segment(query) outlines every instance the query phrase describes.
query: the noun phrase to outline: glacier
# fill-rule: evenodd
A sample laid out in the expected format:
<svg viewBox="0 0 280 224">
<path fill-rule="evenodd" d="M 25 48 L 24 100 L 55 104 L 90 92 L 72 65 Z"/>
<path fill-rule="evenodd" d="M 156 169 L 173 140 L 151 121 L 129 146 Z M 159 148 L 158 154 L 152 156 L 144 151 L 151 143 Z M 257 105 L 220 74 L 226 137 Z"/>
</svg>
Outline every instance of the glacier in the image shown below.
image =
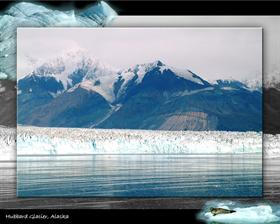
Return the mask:
<svg viewBox="0 0 280 224">
<path fill-rule="evenodd" d="M 50 131 L 46 128 L 19 127 L 19 133 L 18 138 L 16 128 L 0 127 L 0 161 L 16 161 L 16 139 L 23 147 L 18 149 L 18 155 L 23 155 L 42 154 L 46 155 L 73 154 L 92 154 L 97 153 L 101 154 L 105 153 L 110 154 L 113 150 L 118 150 L 113 153 L 135 153 L 136 149 L 138 153 L 151 153 L 151 152 L 148 146 L 142 147 L 140 152 L 136 146 L 145 144 L 145 140 L 141 138 L 139 142 L 129 136 L 131 130 L 119 130 L 122 132 L 128 134 L 125 141 L 117 140 L 110 139 L 120 133 L 116 130 L 114 135 L 109 136 L 108 134 L 113 132 L 113 130 L 89 129 L 70 129 L 74 131 L 74 133 L 69 135 L 68 129 L 55 128 Z M 154 149 L 155 153 L 160 153 L 167 152 L 172 153 L 167 150 L 173 148 L 175 153 L 182 152 L 182 145 L 178 144 L 180 138 L 191 139 L 192 144 L 188 144 L 189 150 L 191 146 L 193 150 L 199 149 L 200 146 L 207 146 L 201 153 L 220 153 L 224 146 L 229 146 L 223 152 L 230 152 L 230 141 L 234 142 L 238 142 L 238 141 L 234 133 L 215 132 L 219 135 L 210 135 L 211 132 L 188 132 L 191 134 L 188 138 L 182 135 L 177 136 L 173 135 L 173 138 L 166 138 L 169 132 L 170 137 L 173 132 L 158 131 L 164 139 L 165 142 L 161 142 L 155 135 L 150 135 L 151 142 Z M 263 155 L 265 159 L 280 157 L 280 134 L 275 135 L 269 134 L 263 134 Z M 246 133 L 239 133 L 239 137 L 243 135 L 243 137 L 251 135 L 250 139 L 246 140 L 246 138 L 238 143 L 239 150 L 234 153 L 243 152 L 243 147 L 242 142 L 246 145 L 251 145 L 257 143 L 258 149 L 255 147 L 245 151 L 248 152 L 254 152 L 254 149 L 261 153 L 261 144 L 260 133 Z M 102 148 L 97 146 L 98 141 L 93 141 L 91 136 L 96 136 L 98 140 L 106 139 L 107 146 L 113 142 L 116 145 L 109 145 L 110 147 L 105 149 L 106 145 L 104 144 Z M 134 145 L 130 150 L 125 152 L 121 147 L 124 146 L 130 146 L 133 141 Z M 162 148 L 156 146 L 157 143 L 163 146 L 170 139 L 172 140 L 168 145 Z M 210 140 L 218 142 L 217 147 L 213 145 L 209 145 Z M 138 133 L 142 132 L 148 134 L 149 131 L 135 131 L 134 129 L 134 136 Z M 171 143 L 178 140 L 178 142 L 174 148 Z M 184 153 L 191 152 L 193 151 L 184 149 Z M 103 133 L 103 136 L 98 134 L 98 132 Z M 39 145 L 45 147 L 40 149 Z M 125 135 L 123 135 L 123 139 L 125 139 Z M 203 140 L 208 140 L 208 141 L 203 142 Z M 220 138 L 222 135 L 224 139 Z"/>
<path fill-rule="evenodd" d="M 46 128 L 18 126 L 17 135 L 17 155 L 45 155 L 102 154 L 206 154 L 239 153 L 262 153 L 262 132 L 235 132 L 213 131 L 160 131 L 138 130 L 102 129 L 61 128 Z"/>
<path fill-rule="evenodd" d="M 16 159 L 16 129 L 14 128 L 10 128 L 2 126 L 0 126 L 0 161 L 15 161 Z"/>
<path fill-rule="evenodd" d="M 266 158 L 280 157 L 280 134 L 264 134 L 263 141 L 263 154 L 265 158 L 268 157 Z"/>
<path fill-rule="evenodd" d="M 79 13 L 74 10 L 66 11 L 53 10 L 41 5 L 27 2 L 22 2 L 14 4 L 11 8 L 3 12 L 0 16 L 0 27 L 1 31 L 0 38 L 0 79 L 7 79 L 16 80 L 16 33 L 18 27 L 63 27 L 67 26 L 78 27 L 91 27 L 104 26 L 110 23 L 118 14 L 105 2 L 102 1 L 94 4 L 85 10 Z"/>
</svg>

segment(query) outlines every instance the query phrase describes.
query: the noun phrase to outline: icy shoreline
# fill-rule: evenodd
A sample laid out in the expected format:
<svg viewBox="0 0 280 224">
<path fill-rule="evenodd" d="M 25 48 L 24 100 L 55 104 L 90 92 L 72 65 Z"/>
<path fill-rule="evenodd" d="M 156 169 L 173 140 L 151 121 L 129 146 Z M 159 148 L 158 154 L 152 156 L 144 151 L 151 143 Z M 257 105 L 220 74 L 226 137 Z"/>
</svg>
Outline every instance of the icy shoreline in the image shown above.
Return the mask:
<svg viewBox="0 0 280 224">
<path fill-rule="evenodd" d="M 0 161 L 15 161 L 16 159 L 16 130 L 15 128 L 11 128 L 0 126 Z"/>
<path fill-rule="evenodd" d="M 264 134 L 263 139 L 263 154 L 265 158 L 273 158 L 280 157 L 280 134 L 272 135 L 274 134 Z"/>
<path fill-rule="evenodd" d="M 0 161 L 16 161 L 16 129 L 0 126 Z M 269 134 L 264 134 L 263 139 L 263 154 L 266 159 L 280 157 L 280 134 L 275 135 Z M 66 136 L 64 141 L 67 142 L 67 140 L 73 138 L 73 135 L 76 140 L 73 142 L 76 144 L 82 143 L 81 146 L 85 146 L 89 149 L 91 144 L 89 142 L 91 138 L 91 132 L 96 134 L 95 135 L 101 139 L 101 136 L 98 136 L 94 129 L 79 129 L 75 129 L 73 133 L 67 132 Z M 38 132 L 36 135 L 36 128 L 26 128 L 20 127 L 19 130 L 20 135 L 19 138 L 23 140 L 26 139 L 30 142 L 32 138 L 31 135 L 35 134 L 35 138 L 39 139 L 40 134 Z M 57 142 L 66 134 L 58 130 L 50 132 L 45 129 L 39 128 L 42 129 L 41 134 L 45 133 L 50 138 L 55 138 Z M 76 154 L 80 154 L 84 153 L 79 149 L 86 149 L 79 146 L 77 151 L 76 149 Z M 193 141 L 196 145 L 196 140 L 200 138 L 197 136 Z M 55 151 L 48 151 L 54 153 L 59 153 L 61 152 Z M 19 151 L 19 155 L 24 154 L 23 151 Z M 97 131 L 105 132 L 108 130 L 98 130 Z M 53 148 L 53 145 L 49 144 L 49 148 Z M 28 152 L 29 155 L 33 153 L 32 151 Z M 47 139 L 45 139 L 45 143 L 47 143 Z M 147 131 L 141 131 L 144 132 L 149 132 Z M 46 151 L 44 154 L 46 155 Z M 207 133 L 210 134 L 210 132 Z M 36 147 L 39 148 L 39 146 Z"/>
<path fill-rule="evenodd" d="M 252 132 L 233 132 L 211 131 L 204 132 L 194 131 L 159 131 L 137 130 L 120 130 L 90 129 L 56 128 L 20 127 L 18 127 L 18 133 L 17 137 L 18 147 L 18 155 L 53 155 L 72 154 L 199 154 L 242 153 L 262 153 L 262 133 Z"/>
</svg>

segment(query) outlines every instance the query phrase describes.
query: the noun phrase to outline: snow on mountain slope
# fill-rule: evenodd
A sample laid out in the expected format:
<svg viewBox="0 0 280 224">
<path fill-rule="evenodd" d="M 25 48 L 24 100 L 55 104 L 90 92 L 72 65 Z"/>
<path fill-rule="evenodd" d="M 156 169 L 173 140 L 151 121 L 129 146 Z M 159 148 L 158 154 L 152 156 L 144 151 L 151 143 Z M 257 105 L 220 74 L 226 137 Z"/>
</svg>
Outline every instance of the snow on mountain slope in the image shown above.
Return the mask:
<svg viewBox="0 0 280 224">
<path fill-rule="evenodd" d="M 179 77 L 183 78 L 190 81 L 201 85 L 205 85 L 207 82 L 202 79 L 189 70 L 187 69 L 182 69 L 169 66 L 158 60 L 157 60 L 151 63 L 142 64 L 138 64 L 134 66 L 120 72 L 119 76 L 123 81 L 122 85 L 120 88 L 118 95 L 121 95 L 125 90 L 129 81 L 136 77 L 135 82 L 136 84 L 140 84 L 142 81 L 144 77 L 148 72 L 154 70 L 152 69 L 158 68 L 161 74 L 165 73 L 163 72 L 169 70 L 173 72 Z"/>
<path fill-rule="evenodd" d="M 24 2 L 14 4 L 9 10 L 8 8 L 0 17 L 0 27 L 1 31 L 0 40 L 0 79 L 7 78 L 15 80 L 16 78 L 16 31 L 17 27 L 46 27 L 69 26 L 80 26 L 93 27 L 107 24 L 115 18 L 117 14 L 106 2 L 100 2 L 93 5 L 84 11 L 78 14 L 74 10 L 68 11 L 62 11 L 50 9 L 38 4 Z"/>
<path fill-rule="evenodd" d="M 173 72 L 180 77 L 185 78 L 183 79 L 189 80 L 195 83 L 202 85 L 208 84 L 207 82 L 195 74 L 191 71 L 186 69 L 170 67 L 166 66 L 165 65 L 162 69 L 162 71 L 167 70 L 175 71 Z"/>
<path fill-rule="evenodd" d="M 50 60 L 44 63 L 40 66 L 34 69 L 32 73 L 27 76 L 51 76 L 56 78 L 57 80 L 62 82 L 65 89 L 67 89 L 70 85 L 71 87 L 75 84 L 74 75 L 73 73 L 77 72 L 81 72 L 80 76 L 81 80 L 86 77 L 88 73 L 94 70 L 93 76 L 97 77 L 96 76 L 95 72 L 98 72 L 98 62 L 94 59 L 87 55 L 86 51 L 79 50 L 77 51 L 69 51 L 62 55 L 56 58 Z"/>
<path fill-rule="evenodd" d="M 232 79 L 219 79 L 217 80 L 216 80 L 214 84 L 215 84 L 224 89 L 230 90 L 237 89 L 248 89 L 248 85 L 247 87 L 246 84 L 238 80 Z"/>
<path fill-rule="evenodd" d="M 137 83 L 141 83 L 146 73 L 151 70 L 158 67 L 161 73 L 162 73 L 166 70 L 170 70 L 174 72 L 178 76 L 196 83 L 203 85 L 205 83 L 203 83 L 201 78 L 197 76 L 189 70 L 185 69 L 181 69 L 166 65 L 160 61 L 158 60 L 156 61 L 151 63 L 143 64 L 139 64 L 128 69 L 123 71 L 120 75 L 124 78 L 127 79 L 131 79 L 135 74 L 138 76 L 137 81 Z"/>
<path fill-rule="evenodd" d="M 85 80 L 84 81 L 76 85 L 68 90 L 67 92 L 72 92 L 78 88 L 80 88 L 84 89 L 88 91 L 92 91 L 97 93 L 99 94 L 106 99 L 110 103 L 114 101 L 114 97 L 112 88 L 106 88 L 106 85 L 100 85 L 102 84 L 96 85 L 95 83 L 99 81 Z M 102 83 L 101 81 L 100 83 Z"/>
<path fill-rule="evenodd" d="M 94 64 L 87 74 L 85 76 L 83 80 L 80 85 L 81 87 L 86 89 L 95 91 L 104 97 L 107 101 L 111 103 L 115 100 L 114 89 L 114 84 L 116 81 L 118 77 L 118 70 L 100 61 L 96 60 Z"/>
<path fill-rule="evenodd" d="M 116 91 L 116 96 L 117 98 L 123 94 L 124 94 L 126 90 L 128 87 L 129 82 L 134 79 L 135 79 L 135 81 L 136 85 L 141 83 L 146 73 L 151 70 L 157 66 L 157 60 L 156 62 L 144 64 L 139 64 L 124 70 L 119 72 L 119 79 L 121 83 L 117 92 Z"/>
<path fill-rule="evenodd" d="M 224 90 L 233 91 L 242 89 L 250 91 L 258 91 L 262 92 L 262 80 L 257 78 L 253 78 L 255 79 L 246 79 L 242 80 L 230 79 L 224 79 L 212 80 L 208 80 L 211 85 L 217 86 Z"/>
<path fill-rule="evenodd" d="M 136 74 L 137 76 L 136 83 L 140 84 L 145 75 L 149 70 L 151 70 L 159 65 L 160 66 L 159 61 L 155 61 L 157 62 L 143 64 L 139 64 L 127 69 L 120 72 L 120 76 L 125 80 L 123 84 L 124 87 L 128 81 L 132 79 Z"/>
<path fill-rule="evenodd" d="M 122 94 L 126 91 L 128 84 L 132 81 L 134 81 L 136 86 L 140 84 L 147 73 L 157 68 L 162 73 L 167 70 L 172 71 L 175 75 L 205 87 L 210 86 L 209 83 L 193 73 L 189 70 L 178 69 L 166 65 L 159 61 L 143 64 L 139 64 L 124 70 L 120 70 L 112 67 L 89 55 L 89 53 L 83 50 L 78 50 L 80 51 L 67 52 L 63 55 L 49 61 L 34 69 L 32 73 L 23 78 L 35 76 L 42 77 L 54 77 L 57 81 L 63 83 L 64 89 L 71 92 L 75 89 L 79 87 L 96 92 L 103 96 L 107 101 L 111 103 Z M 120 86 L 116 89 L 117 82 L 120 82 Z"/>
<path fill-rule="evenodd" d="M 166 154 L 176 154 L 193 153 L 197 154 L 220 153 L 262 153 L 262 134 L 254 132 L 224 132 L 216 131 L 212 132 L 168 131 L 122 130 L 113 129 L 109 130 L 93 129 L 49 128 L 23 127 L 19 126 L 18 129 L 17 143 L 18 141 L 18 155 L 61 154 Z"/>
<path fill-rule="evenodd" d="M 242 89 L 251 91 L 256 90 L 261 90 L 261 85 L 259 80 L 248 80 L 243 82 L 236 80 L 216 80 L 211 83 L 203 79 L 188 69 L 176 68 L 165 64 L 158 60 L 151 63 L 138 64 L 127 69 L 120 70 L 109 65 L 93 57 L 87 52 L 84 50 L 65 52 L 65 54 L 49 61 L 34 69 L 34 71 L 26 77 L 31 76 L 45 76 L 54 77 L 57 81 L 62 83 L 65 90 L 73 91 L 74 88 L 80 87 L 97 92 L 105 98 L 108 102 L 112 103 L 119 97 L 126 92 L 129 86 L 141 84 L 145 76 L 150 72 L 154 71 L 160 74 L 166 74 L 166 72 L 170 72 L 178 78 L 182 78 L 191 82 L 196 85 L 201 86 L 200 88 L 208 91 L 216 86 L 224 90 L 228 90 L 232 91 Z M 195 94 L 196 90 L 191 92 L 191 94 Z"/>
<path fill-rule="evenodd" d="M 208 87 L 201 89 L 190 91 L 186 90 L 182 92 L 176 93 L 175 93 L 171 96 L 187 96 L 199 93 L 206 91 L 210 91 L 214 90 L 214 87 L 210 86 L 211 87 Z"/>
<path fill-rule="evenodd" d="M 35 70 L 32 73 L 26 76 L 21 80 L 32 77 L 51 77 L 55 78 L 58 83 L 62 82 L 64 91 L 69 90 L 69 92 L 73 92 L 76 88 L 81 87 L 90 91 L 96 91 L 110 102 L 114 101 L 113 84 L 117 76 L 117 70 L 109 66 L 90 56 L 87 51 L 81 50 L 77 51 L 67 51 L 62 55 L 54 59 L 52 59 L 38 67 L 33 69 Z M 57 97 L 62 91 L 53 96 Z"/>
<path fill-rule="evenodd" d="M 246 85 L 239 81 L 230 81 L 218 80 L 216 86 L 211 84 L 189 70 L 180 70 L 166 65 L 159 61 L 143 64 L 139 64 L 121 71 L 113 68 L 94 58 L 87 53 L 80 51 L 68 53 L 50 61 L 37 68 L 29 75 L 19 80 L 18 85 L 19 92 L 18 97 L 19 106 L 18 119 L 19 124 L 28 125 L 58 127 L 53 121 L 58 121 L 59 113 L 68 114 L 67 119 L 60 118 L 60 127 L 96 127 L 95 122 L 84 123 L 80 126 L 71 122 L 76 119 L 73 110 L 83 112 L 79 119 L 88 121 L 89 116 L 96 116 L 100 117 L 97 110 L 88 113 L 81 108 L 87 108 L 88 102 L 79 100 L 80 95 L 70 93 L 83 89 L 83 96 L 90 95 L 96 93 L 106 101 L 106 109 L 102 112 L 103 122 L 94 120 L 99 124 L 98 128 L 152 129 L 160 128 L 165 121 L 174 121 L 170 117 L 174 116 L 175 120 L 179 120 L 178 113 L 185 116 L 185 121 L 190 120 L 185 112 L 205 112 L 207 117 L 214 121 L 215 125 L 210 128 L 206 125 L 204 130 L 213 130 L 214 126 L 219 130 L 236 131 L 257 131 L 261 130 L 261 105 L 261 93 L 250 91 Z M 64 99 L 78 103 L 70 105 L 63 111 L 51 107 Z M 123 105 L 120 110 L 116 111 L 107 108 L 118 104 Z M 206 120 L 197 119 L 191 116 L 196 123 L 205 124 Z M 240 112 L 241 116 L 231 117 L 236 111 Z M 185 122 L 186 127 L 181 130 L 192 130 Z M 195 130 L 202 130 L 198 125 L 194 125 Z M 238 91 L 235 95 L 228 91 Z M 164 125 L 165 129 L 169 130 L 168 126 Z M 230 102 L 228 96 L 233 97 Z M 219 111 L 226 111 L 222 115 Z M 208 109 L 211 104 L 213 109 Z M 74 105 L 79 105 L 78 109 Z M 43 111 L 47 111 L 43 116 Z M 71 98 L 64 97 L 66 95 Z M 73 126 L 69 126 L 70 122 Z M 27 114 L 31 110 L 32 112 Z"/>
</svg>

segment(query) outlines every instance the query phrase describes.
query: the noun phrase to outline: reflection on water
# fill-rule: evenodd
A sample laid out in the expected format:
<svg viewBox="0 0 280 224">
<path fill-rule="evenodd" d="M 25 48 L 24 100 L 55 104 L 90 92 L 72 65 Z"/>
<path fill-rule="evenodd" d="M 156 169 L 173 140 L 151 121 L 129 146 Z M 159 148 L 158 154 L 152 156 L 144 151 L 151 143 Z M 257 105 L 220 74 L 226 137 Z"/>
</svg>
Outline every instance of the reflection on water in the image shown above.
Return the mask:
<svg viewBox="0 0 280 224">
<path fill-rule="evenodd" d="M 93 196 L 110 197 L 173 197 L 180 196 L 235 197 L 262 196 L 262 156 L 259 154 L 252 155 L 247 155 L 95 155 L 73 156 L 19 156 L 17 166 L 17 194 L 21 197 L 44 196 L 51 197 L 60 196 L 89 197 Z"/>
</svg>

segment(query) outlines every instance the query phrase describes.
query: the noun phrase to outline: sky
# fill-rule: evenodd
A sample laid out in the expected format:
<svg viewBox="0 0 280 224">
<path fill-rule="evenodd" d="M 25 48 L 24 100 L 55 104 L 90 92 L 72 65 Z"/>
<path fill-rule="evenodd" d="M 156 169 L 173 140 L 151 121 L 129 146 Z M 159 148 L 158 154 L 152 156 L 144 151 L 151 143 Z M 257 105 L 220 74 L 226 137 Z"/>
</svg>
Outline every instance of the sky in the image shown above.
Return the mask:
<svg viewBox="0 0 280 224">
<path fill-rule="evenodd" d="M 19 28 L 17 32 L 17 69 L 18 79 L 31 72 L 37 66 L 49 60 L 60 56 L 67 51 L 83 50 L 87 51 L 92 57 L 97 59 L 116 68 L 123 69 L 139 64 L 152 62 L 156 60 L 160 60 L 167 65 L 191 70 L 205 79 L 209 80 L 234 78 L 235 79 L 241 79 L 255 77 L 257 76 L 261 78 L 262 70 L 262 28 L 258 27 L 250 28 L 184 28 L 133 28 L 128 28 Z"/>
<path fill-rule="evenodd" d="M 109 25 L 119 27 L 119 26 L 132 27 L 159 27 L 163 26 L 168 27 L 172 26 L 181 27 L 263 27 L 263 78 L 264 82 L 269 82 L 275 79 L 273 82 L 280 83 L 280 40 L 280 16 L 119 16 Z M 259 77 L 260 73 L 256 76 Z"/>
</svg>

